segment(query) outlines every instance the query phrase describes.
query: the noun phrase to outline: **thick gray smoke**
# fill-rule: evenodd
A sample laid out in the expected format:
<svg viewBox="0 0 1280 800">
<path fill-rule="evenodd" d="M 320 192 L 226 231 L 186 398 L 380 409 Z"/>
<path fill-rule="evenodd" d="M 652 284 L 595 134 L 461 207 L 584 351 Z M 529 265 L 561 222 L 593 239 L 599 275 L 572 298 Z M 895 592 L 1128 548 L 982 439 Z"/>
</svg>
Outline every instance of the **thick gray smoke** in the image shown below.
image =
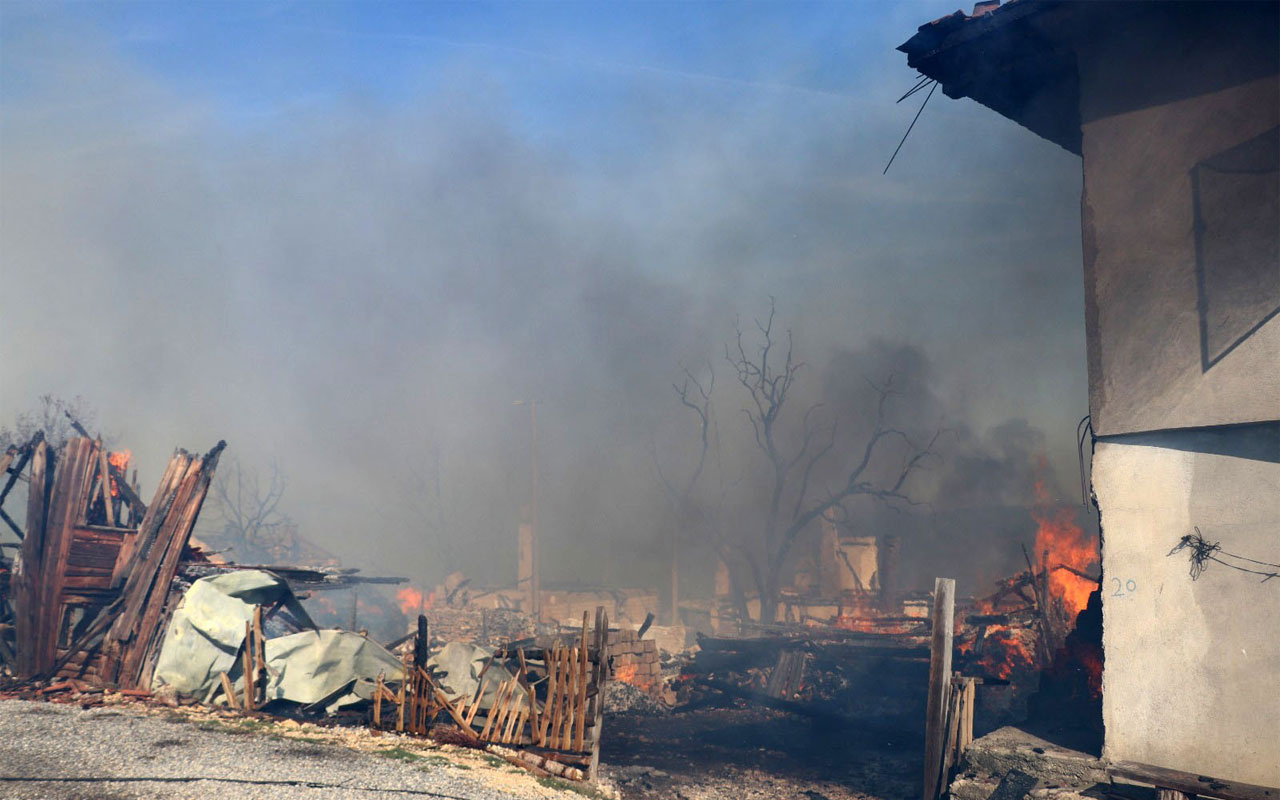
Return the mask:
<svg viewBox="0 0 1280 800">
<path fill-rule="evenodd" d="M 796 402 L 821 402 L 841 419 L 841 464 L 865 427 L 864 373 L 895 374 L 904 425 L 954 431 L 919 489 L 935 510 L 882 518 L 936 537 L 934 518 L 944 512 L 974 537 L 986 518 L 962 522 L 964 509 L 1019 505 L 1029 464 L 1044 455 L 1059 474 L 1074 467 L 1073 426 L 1086 407 L 1075 158 L 974 106 L 935 98 L 887 178 L 879 172 L 914 110 L 892 104 L 912 78 L 892 48 L 935 10 L 920 6 L 897 29 L 859 33 L 871 67 L 819 92 L 644 70 L 589 76 L 617 97 L 605 126 L 594 116 L 570 137 L 544 136 L 516 111 L 531 99 L 512 95 L 501 74 L 465 56 L 401 104 L 351 93 L 254 115 L 162 77 L 112 48 L 99 33 L 56 18 L 15 20 L 23 32 L 4 41 L 0 90 L 0 348 L 0 408 L 9 420 L 46 392 L 87 398 L 121 446 L 133 448 L 148 494 L 172 446 L 204 449 L 223 437 L 246 466 L 278 461 L 289 482 L 282 506 L 306 535 L 354 566 L 431 582 L 455 567 L 494 583 L 514 577 L 514 525 L 529 492 L 529 416 L 514 400 L 538 399 L 543 561 L 548 580 L 658 582 L 666 501 L 653 472 L 653 452 L 677 472 L 688 458 L 687 422 L 670 389 L 682 365 L 715 371 L 724 494 L 736 524 L 753 524 L 753 453 L 723 349 L 735 326 L 765 312 L 771 294 L 808 367 Z"/>
</svg>

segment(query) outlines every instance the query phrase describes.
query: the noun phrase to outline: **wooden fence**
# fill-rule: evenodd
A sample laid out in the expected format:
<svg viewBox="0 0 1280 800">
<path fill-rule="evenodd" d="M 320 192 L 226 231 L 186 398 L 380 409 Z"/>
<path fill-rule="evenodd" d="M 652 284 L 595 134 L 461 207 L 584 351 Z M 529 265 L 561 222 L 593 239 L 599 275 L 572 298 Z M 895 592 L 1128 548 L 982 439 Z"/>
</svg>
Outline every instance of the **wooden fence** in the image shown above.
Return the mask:
<svg viewBox="0 0 1280 800">
<path fill-rule="evenodd" d="M 581 633 L 576 642 L 555 641 L 541 647 L 499 648 L 482 668 L 476 690 L 469 696 L 450 698 L 425 667 L 425 647 L 405 655 L 405 680 L 389 682 L 379 675 L 373 702 L 372 725 L 376 728 L 423 735 L 431 733 L 433 725 L 443 724 L 476 746 L 503 745 L 530 750 L 511 754 L 525 765 L 571 779 L 593 778 L 597 763 L 603 704 L 603 690 L 609 676 L 608 647 L 608 619 L 602 606 L 597 608 L 593 631 L 589 623 L 589 614 L 584 612 Z M 496 662 L 514 667 L 512 676 L 496 684 L 485 677 Z"/>
</svg>

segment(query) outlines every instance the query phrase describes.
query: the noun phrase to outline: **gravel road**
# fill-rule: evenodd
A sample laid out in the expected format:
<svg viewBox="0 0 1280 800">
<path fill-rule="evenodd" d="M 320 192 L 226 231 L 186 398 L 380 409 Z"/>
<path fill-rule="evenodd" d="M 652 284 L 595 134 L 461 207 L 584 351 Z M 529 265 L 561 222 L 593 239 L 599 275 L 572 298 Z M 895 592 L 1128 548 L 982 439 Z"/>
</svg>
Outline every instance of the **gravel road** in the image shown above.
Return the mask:
<svg viewBox="0 0 1280 800">
<path fill-rule="evenodd" d="M 176 715 L 147 715 L 111 707 L 83 710 L 76 706 L 6 700 L 0 702 L 0 798 L 89 798 L 109 800 L 128 798 L 301 798 L 312 799 L 416 797 L 458 800 L 583 800 L 581 795 L 540 785 L 532 777 L 505 766 L 470 769 L 431 755 L 404 761 L 327 743 L 252 734 L 234 735 L 215 723 L 198 723 Z"/>
</svg>

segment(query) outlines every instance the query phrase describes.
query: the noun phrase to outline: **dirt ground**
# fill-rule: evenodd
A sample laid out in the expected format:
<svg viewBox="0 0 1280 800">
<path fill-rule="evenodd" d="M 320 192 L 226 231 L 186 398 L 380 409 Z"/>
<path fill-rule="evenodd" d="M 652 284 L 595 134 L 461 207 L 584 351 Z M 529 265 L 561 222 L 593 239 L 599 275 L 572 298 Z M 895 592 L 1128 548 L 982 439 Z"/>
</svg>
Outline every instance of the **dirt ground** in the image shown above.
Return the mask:
<svg viewBox="0 0 1280 800">
<path fill-rule="evenodd" d="M 767 798 L 807 800 L 905 800 L 918 796 L 923 757 L 917 737 L 867 734 L 853 726 L 841 726 L 759 708 L 729 708 L 666 714 L 619 713 L 609 716 L 602 742 L 602 775 L 612 782 L 626 800 L 763 800 Z"/>
<path fill-rule="evenodd" d="M 362 728 L 324 727 L 289 720 L 247 719 L 200 707 L 173 709 L 129 701 L 89 710 L 59 704 L 0 701 L 0 760 L 8 763 L 0 772 L 0 797 L 83 797 L 86 789 L 106 797 L 177 797 L 214 792 L 223 797 L 435 796 L 461 799 L 581 797 L 668 800 L 910 800 L 918 794 L 922 757 L 916 737 L 879 734 L 756 707 L 710 708 L 678 713 L 643 710 L 609 714 L 602 743 L 600 787 L 542 781 L 490 755 L 422 739 L 374 733 Z"/>
</svg>

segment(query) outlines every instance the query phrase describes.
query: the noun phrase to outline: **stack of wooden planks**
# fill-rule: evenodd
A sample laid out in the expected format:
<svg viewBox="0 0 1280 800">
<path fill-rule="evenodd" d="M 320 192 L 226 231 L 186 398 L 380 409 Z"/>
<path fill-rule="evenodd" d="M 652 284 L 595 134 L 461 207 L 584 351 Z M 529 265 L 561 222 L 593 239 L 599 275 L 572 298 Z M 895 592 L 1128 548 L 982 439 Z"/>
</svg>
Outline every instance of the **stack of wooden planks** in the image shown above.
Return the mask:
<svg viewBox="0 0 1280 800">
<path fill-rule="evenodd" d="M 150 505 L 143 504 L 118 467 L 113 465 L 100 439 L 72 438 L 59 453 L 37 436 L 24 460 L 29 484 L 27 518 L 13 580 L 16 674 L 31 678 L 60 676 L 129 689 L 148 686 L 167 612 L 171 610 L 170 587 L 210 485 L 224 441 L 200 457 L 179 449 L 173 456 Z"/>
</svg>

